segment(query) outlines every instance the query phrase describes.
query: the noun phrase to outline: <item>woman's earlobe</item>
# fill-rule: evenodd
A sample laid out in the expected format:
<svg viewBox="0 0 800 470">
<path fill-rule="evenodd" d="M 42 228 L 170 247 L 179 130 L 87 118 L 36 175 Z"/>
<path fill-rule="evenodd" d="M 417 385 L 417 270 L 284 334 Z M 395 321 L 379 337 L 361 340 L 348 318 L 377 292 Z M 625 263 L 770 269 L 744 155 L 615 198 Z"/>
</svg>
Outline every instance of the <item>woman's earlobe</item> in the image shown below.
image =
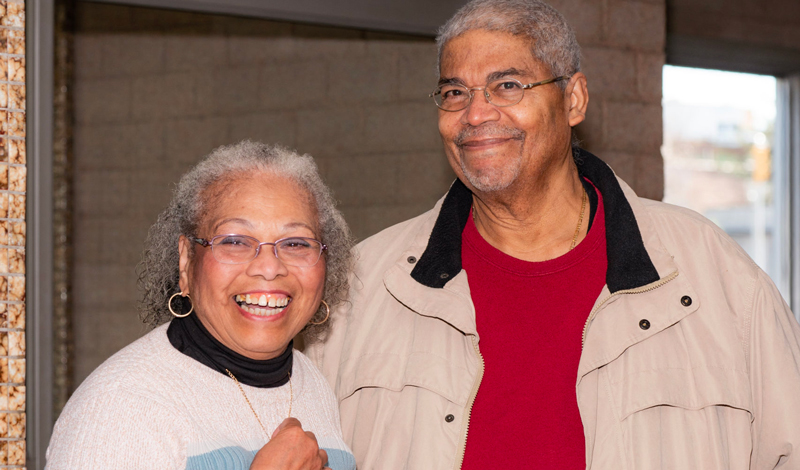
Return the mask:
<svg viewBox="0 0 800 470">
<path fill-rule="evenodd" d="M 191 248 L 189 239 L 182 235 L 181 235 L 178 242 L 179 254 L 179 284 L 181 292 L 188 293 L 189 291 L 189 270 L 191 263 L 191 255 L 190 257 Z"/>
</svg>

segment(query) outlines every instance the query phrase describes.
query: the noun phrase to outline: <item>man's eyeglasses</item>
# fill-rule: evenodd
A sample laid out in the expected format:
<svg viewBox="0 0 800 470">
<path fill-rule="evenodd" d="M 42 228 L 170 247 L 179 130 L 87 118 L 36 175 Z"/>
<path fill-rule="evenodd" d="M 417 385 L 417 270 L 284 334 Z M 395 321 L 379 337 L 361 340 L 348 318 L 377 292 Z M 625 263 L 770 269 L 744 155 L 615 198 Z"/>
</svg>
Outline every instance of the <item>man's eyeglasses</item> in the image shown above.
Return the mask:
<svg viewBox="0 0 800 470">
<path fill-rule="evenodd" d="M 468 87 L 458 84 L 443 84 L 436 88 L 429 96 L 433 98 L 437 106 L 444 111 L 459 111 L 469 107 L 473 98 L 473 91 L 482 90 L 485 97 L 489 103 L 499 107 L 513 106 L 523 100 L 524 90 L 547 84 L 569 79 L 569 76 L 561 76 L 537 82 L 524 85 L 518 80 L 511 78 L 503 78 L 491 81 L 482 87 Z"/>
<path fill-rule="evenodd" d="M 274 254 L 280 261 L 289 266 L 304 267 L 314 266 L 320 259 L 322 253 L 328 247 L 315 239 L 303 237 L 292 237 L 280 239 L 274 242 L 261 242 L 253 237 L 235 234 L 216 235 L 209 240 L 201 238 L 189 238 L 204 247 L 211 247 L 214 258 L 220 263 L 229 264 L 241 264 L 249 262 L 257 257 L 262 245 L 272 245 L 272 250 Z"/>
</svg>

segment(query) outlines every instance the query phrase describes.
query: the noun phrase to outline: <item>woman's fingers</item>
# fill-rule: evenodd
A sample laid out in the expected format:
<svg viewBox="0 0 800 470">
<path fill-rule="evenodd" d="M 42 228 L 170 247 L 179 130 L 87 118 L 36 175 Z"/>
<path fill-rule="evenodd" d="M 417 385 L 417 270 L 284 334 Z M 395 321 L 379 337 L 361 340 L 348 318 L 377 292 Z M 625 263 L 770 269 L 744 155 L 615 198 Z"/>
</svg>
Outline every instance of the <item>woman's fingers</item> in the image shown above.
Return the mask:
<svg viewBox="0 0 800 470">
<path fill-rule="evenodd" d="M 273 432 L 271 436 L 274 439 L 277 434 L 287 427 L 292 426 L 296 426 L 302 428 L 301 422 L 295 418 L 290 417 L 283 420 L 279 425 Z"/>
<path fill-rule="evenodd" d="M 327 463 L 327 452 L 319 448 L 314 433 L 303 430 L 300 422 L 294 418 L 287 418 L 274 431 L 271 439 L 256 455 L 250 469 L 255 470 L 321 470 Z"/>
</svg>

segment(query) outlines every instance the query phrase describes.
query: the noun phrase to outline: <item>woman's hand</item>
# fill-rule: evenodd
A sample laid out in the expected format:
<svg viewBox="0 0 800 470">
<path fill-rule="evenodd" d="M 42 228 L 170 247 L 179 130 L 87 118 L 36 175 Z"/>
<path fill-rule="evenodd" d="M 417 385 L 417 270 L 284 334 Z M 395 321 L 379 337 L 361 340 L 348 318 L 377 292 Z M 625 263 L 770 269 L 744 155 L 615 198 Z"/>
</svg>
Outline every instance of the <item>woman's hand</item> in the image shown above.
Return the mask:
<svg viewBox="0 0 800 470">
<path fill-rule="evenodd" d="M 250 466 L 250 470 L 322 470 L 327 462 L 327 454 L 325 450 L 319 449 L 316 438 L 312 432 L 303 431 L 301 424 L 296 418 L 286 418 L 274 431 L 270 441 L 259 450 Z"/>
</svg>

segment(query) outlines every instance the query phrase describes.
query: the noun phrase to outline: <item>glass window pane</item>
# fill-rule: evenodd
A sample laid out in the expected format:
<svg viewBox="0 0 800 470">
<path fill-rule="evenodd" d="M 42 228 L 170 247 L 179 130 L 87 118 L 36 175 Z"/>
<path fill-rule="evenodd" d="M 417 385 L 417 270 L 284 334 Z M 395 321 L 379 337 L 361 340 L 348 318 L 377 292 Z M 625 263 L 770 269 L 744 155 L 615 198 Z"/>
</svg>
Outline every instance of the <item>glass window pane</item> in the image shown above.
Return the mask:
<svg viewBox="0 0 800 470">
<path fill-rule="evenodd" d="M 680 67 L 665 66 L 663 73 L 664 144 L 662 150 L 665 169 L 665 202 L 687 207 L 703 214 L 732 236 L 778 285 L 782 285 L 779 258 L 782 252 L 777 235 L 774 204 L 775 198 L 787 196 L 775 194 L 773 180 L 773 157 L 776 104 L 776 77 Z"/>
</svg>

